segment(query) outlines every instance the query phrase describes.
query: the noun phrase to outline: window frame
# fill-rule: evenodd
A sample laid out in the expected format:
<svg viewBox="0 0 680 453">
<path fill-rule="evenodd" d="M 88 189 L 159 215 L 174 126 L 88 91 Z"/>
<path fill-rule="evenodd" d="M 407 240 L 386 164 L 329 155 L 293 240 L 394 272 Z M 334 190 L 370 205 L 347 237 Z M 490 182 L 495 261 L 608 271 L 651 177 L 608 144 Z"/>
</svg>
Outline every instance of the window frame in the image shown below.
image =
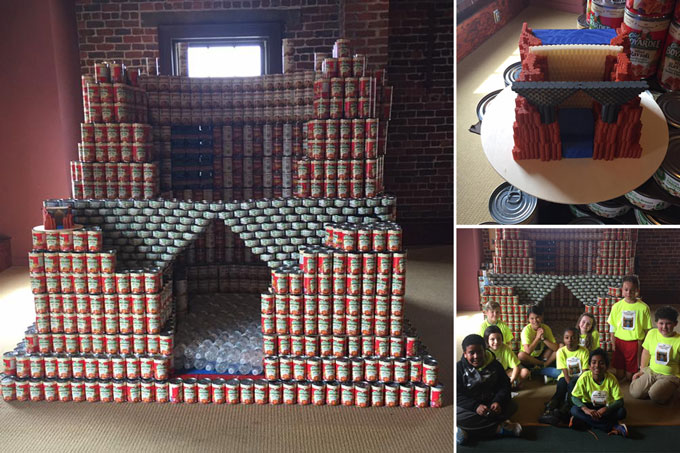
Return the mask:
<svg viewBox="0 0 680 453">
<path fill-rule="evenodd" d="M 212 24 L 158 25 L 159 51 L 159 61 L 161 74 L 172 75 L 177 75 L 178 63 L 175 50 L 177 42 L 199 42 L 212 41 L 216 42 L 241 41 L 263 41 L 263 74 L 282 74 L 282 30 L 283 26 L 281 22 L 261 22 L 235 23 Z"/>
</svg>

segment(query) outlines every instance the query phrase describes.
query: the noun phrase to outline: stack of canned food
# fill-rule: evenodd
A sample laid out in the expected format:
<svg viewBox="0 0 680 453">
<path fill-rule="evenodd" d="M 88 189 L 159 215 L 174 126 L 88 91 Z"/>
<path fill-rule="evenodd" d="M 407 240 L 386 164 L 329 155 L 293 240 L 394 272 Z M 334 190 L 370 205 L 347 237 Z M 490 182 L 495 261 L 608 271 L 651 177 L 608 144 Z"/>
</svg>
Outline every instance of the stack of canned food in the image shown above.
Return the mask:
<svg viewBox="0 0 680 453">
<path fill-rule="evenodd" d="M 211 125 L 235 123 L 255 123 L 302 122 L 314 117 L 313 98 L 314 72 L 297 72 L 285 74 L 273 74 L 256 77 L 206 78 L 171 76 L 144 76 L 140 78 L 140 86 L 147 92 L 149 116 L 153 125 Z"/>
<path fill-rule="evenodd" d="M 13 376 L 0 374 L 0 382 L 4 401 L 34 401 L 117 402 L 136 402 L 226 404 L 283 404 L 373 407 L 441 407 L 443 386 L 439 384 L 428 386 L 422 383 L 368 382 L 309 381 L 250 379 L 199 379 L 194 378 L 163 380 L 83 380 L 17 379 Z"/>
<path fill-rule="evenodd" d="M 357 54 L 352 58 L 348 40 L 337 40 L 332 58 L 324 58 L 314 84 L 314 94 L 315 118 L 307 123 L 307 141 L 305 145 L 305 158 L 295 162 L 295 192 L 297 196 L 353 198 L 365 196 L 371 197 L 383 191 L 383 172 L 388 123 L 390 118 L 392 87 L 386 85 L 384 70 L 376 70 L 373 77 L 365 76 L 365 57 Z"/>
<path fill-rule="evenodd" d="M 153 198 L 158 192 L 158 165 L 152 162 L 155 158 L 151 141 L 151 128 L 148 124 L 83 123 L 81 126 L 82 142 L 78 144 L 78 161 L 71 161 L 71 174 L 73 194 L 76 199 L 91 198 L 105 199 L 120 198 Z"/>
<path fill-rule="evenodd" d="M 312 120 L 307 123 L 308 128 L 305 158 L 295 162 L 295 195 L 302 197 L 319 197 L 358 198 L 364 196 L 371 197 L 383 191 L 384 152 L 380 152 L 378 127 L 379 121 L 376 117 L 366 119 L 342 119 Z"/>
<path fill-rule="evenodd" d="M 122 123 L 147 122 L 147 97 L 144 89 L 140 88 L 138 84 L 138 70 L 126 70 L 125 65 L 121 63 L 98 62 L 94 64 L 94 75 L 82 75 L 81 80 L 81 86 L 83 102 L 85 123 Z"/>
<path fill-rule="evenodd" d="M 81 126 L 81 142 L 78 146 L 78 161 L 71 162 L 72 195 L 75 199 L 154 198 L 160 191 L 157 156 L 151 144 L 151 126 L 147 124 L 147 101 L 145 91 L 139 87 L 127 85 L 124 64 L 95 63 L 95 76 L 82 75 L 83 101 L 85 108 L 84 122 Z M 128 73 L 131 82 L 137 83 L 136 71 Z"/>
</svg>

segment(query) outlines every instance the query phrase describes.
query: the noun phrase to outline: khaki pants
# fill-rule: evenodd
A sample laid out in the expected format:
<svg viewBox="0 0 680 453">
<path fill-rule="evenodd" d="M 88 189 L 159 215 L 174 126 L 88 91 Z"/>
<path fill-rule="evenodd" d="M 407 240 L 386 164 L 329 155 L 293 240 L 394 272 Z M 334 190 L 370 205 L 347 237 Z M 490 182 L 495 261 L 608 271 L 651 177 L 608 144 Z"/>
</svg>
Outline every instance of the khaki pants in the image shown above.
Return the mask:
<svg viewBox="0 0 680 453">
<path fill-rule="evenodd" d="M 664 375 L 656 373 L 647 367 L 643 370 L 644 374 L 630 383 L 630 395 L 637 399 L 644 399 L 648 397 L 654 402 L 660 404 L 665 404 L 673 397 L 675 392 L 680 385 L 680 379 L 672 375 Z"/>
</svg>

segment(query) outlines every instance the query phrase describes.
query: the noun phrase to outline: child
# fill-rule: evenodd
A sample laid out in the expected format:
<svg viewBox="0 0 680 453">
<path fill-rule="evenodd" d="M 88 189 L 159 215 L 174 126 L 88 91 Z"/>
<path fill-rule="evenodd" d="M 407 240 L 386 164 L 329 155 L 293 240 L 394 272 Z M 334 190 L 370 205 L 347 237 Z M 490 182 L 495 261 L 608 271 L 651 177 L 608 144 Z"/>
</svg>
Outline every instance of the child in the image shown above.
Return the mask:
<svg viewBox="0 0 680 453">
<path fill-rule="evenodd" d="M 501 364 L 509 377 L 513 388 L 518 388 L 522 382 L 528 378 L 530 374 L 528 369 L 521 367 L 520 362 L 516 355 L 510 347 L 502 341 L 504 338 L 500 328 L 497 326 L 492 325 L 487 327 L 484 333 L 484 339 L 490 350 Z"/>
<path fill-rule="evenodd" d="M 493 301 L 487 303 L 484 307 L 485 320 L 482 324 L 480 330 L 479 335 L 484 337 L 486 328 L 490 326 L 497 326 L 500 328 L 505 344 L 510 345 L 513 338 L 512 330 L 501 320 L 501 308 L 499 303 Z"/>
<path fill-rule="evenodd" d="M 621 435 L 625 437 L 629 434 L 626 425 L 620 422 L 626 415 L 624 404 L 618 381 L 615 376 L 605 370 L 609 365 L 609 360 L 605 351 L 600 348 L 590 351 L 589 362 L 590 369 L 582 373 L 572 391 L 572 402 L 570 427 L 575 428 L 591 427 L 601 429 L 611 435 Z"/>
<path fill-rule="evenodd" d="M 463 445 L 470 434 L 479 437 L 504 436 L 512 436 L 519 437 L 523 428 L 517 423 L 513 423 L 507 418 L 518 409 L 511 399 L 510 381 L 504 370 L 493 354 L 486 350 L 483 337 L 471 333 L 462 341 L 463 356 L 457 364 L 456 406 L 457 422 L 456 442 Z"/>
<path fill-rule="evenodd" d="M 584 347 L 589 351 L 599 347 L 600 339 L 600 335 L 598 330 L 594 328 L 595 322 L 593 315 L 588 313 L 582 313 L 579 317 L 576 324 L 579 330 L 579 344 Z"/>
<path fill-rule="evenodd" d="M 656 403 L 665 404 L 671 400 L 680 384 L 680 335 L 674 331 L 677 324 L 678 313 L 673 307 L 665 306 L 658 309 L 655 314 L 655 320 L 657 328 L 649 331 L 643 343 L 643 349 L 641 357 L 641 369 L 633 375 L 630 390 L 631 396 L 638 399 L 649 398 Z"/>
<path fill-rule="evenodd" d="M 548 381 L 548 377 L 555 378 L 560 374 L 559 370 L 548 366 L 554 363 L 558 346 L 550 328 L 546 325 L 542 323 L 542 317 L 543 311 L 539 306 L 535 305 L 530 308 L 528 318 L 529 323 L 522 331 L 521 335 L 522 349 L 519 353 L 518 356 L 522 364 L 528 367 L 542 367 L 540 373 L 546 376 L 546 382 Z"/>
<path fill-rule="evenodd" d="M 649 306 L 637 298 L 639 291 L 639 281 L 637 276 L 630 275 L 623 277 L 622 292 L 624 297 L 613 305 L 607 321 L 615 338 L 612 364 L 616 371 L 616 377 L 620 380 L 624 379 L 624 371 L 626 380 L 630 380 L 633 374 L 639 370 L 640 357 L 643 341 L 648 330 L 652 328 Z"/>
<path fill-rule="evenodd" d="M 589 351 L 584 347 L 579 345 L 579 330 L 574 327 L 570 327 L 565 330 L 563 338 L 565 346 L 561 347 L 557 353 L 557 368 L 561 370 L 555 393 L 552 398 L 547 404 L 544 414 L 539 418 L 539 422 L 555 425 L 561 420 L 567 421 L 571 402 L 570 398 L 572 390 L 582 372 L 588 368 L 589 356 Z"/>
</svg>

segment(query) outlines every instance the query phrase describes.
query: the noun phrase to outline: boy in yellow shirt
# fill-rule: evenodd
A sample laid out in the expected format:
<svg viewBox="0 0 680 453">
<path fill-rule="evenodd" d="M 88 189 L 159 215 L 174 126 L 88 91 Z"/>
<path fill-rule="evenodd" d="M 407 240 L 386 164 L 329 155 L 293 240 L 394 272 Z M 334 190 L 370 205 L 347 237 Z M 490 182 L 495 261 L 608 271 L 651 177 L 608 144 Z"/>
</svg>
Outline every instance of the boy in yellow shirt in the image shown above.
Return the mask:
<svg viewBox="0 0 680 453">
<path fill-rule="evenodd" d="M 680 335 L 674 331 L 677 324 L 678 313 L 673 307 L 665 306 L 658 309 L 655 314 L 656 329 L 650 330 L 647 334 L 642 346 L 641 369 L 633 375 L 630 390 L 631 396 L 638 399 L 649 398 L 656 403 L 665 404 L 671 400 L 680 384 Z"/>
<path fill-rule="evenodd" d="M 533 305 L 529 310 L 528 319 L 529 323 L 522 331 L 521 336 L 522 350 L 519 352 L 518 357 L 523 365 L 529 368 L 537 366 L 541 368 L 540 373 L 546 376 L 546 383 L 548 377 L 555 379 L 559 376 L 560 371 L 549 366 L 555 362 L 558 345 L 554 337 L 550 328 L 546 324 L 542 323 L 543 316 L 543 309 L 537 305 Z"/>
<path fill-rule="evenodd" d="M 557 368 L 562 371 L 558 379 L 555 393 L 550 401 L 546 405 L 546 409 L 543 415 L 539 418 L 539 422 L 548 424 L 557 425 L 561 420 L 568 421 L 568 416 L 571 402 L 570 395 L 579 377 L 589 366 L 589 351 L 584 347 L 579 345 L 579 330 L 574 327 L 570 327 L 565 330 L 563 338 L 565 346 L 561 347 L 557 352 Z"/>
<path fill-rule="evenodd" d="M 494 325 L 487 327 L 484 333 L 484 339 L 490 350 L 495 356 L 497 361 L 502 365 L 510 379 L 513 388 L 518 389 L 521 383 L 529 377 L 529 370 L 521 366 L 519 359 L 512 349 L 508 345 L 504 343 L 504 337 L 499 327 Z"/>
<path fill-rule="evenodd" d="M 606 371 L 609 365 L 609 360 L 606 352 L 600 348 L 590 351 L 589 360 L 590 369 L 582 373 L 572 391 L 572 402 L 570 427 L 575 428 L 593 427 L 604 431 L 611 435 L 617 435 L 628 436 L 627 426 L 619 421 L 626 417 L 623 399 L 618 381 L 615 376 Z"/>
<path fill-rule="evenodd" d="M 513 336 L 511 329 L 501 320 L 501 308 L 498 302 L 493 301 L 487 303 L 484 307 L 485 320 L 483 322 L 480 328 L 479 335 L 483 337 L 488 326 L 497 326 L 500 330 L 502 334 L 504 343 L 510 346 Z"/>
<path fill-rule="evenodd" d="M 637 276 L 630 275 L 623 277 L 622 292 L 624 297 L 613 305 L 607 322 L 615 338 L 612 365 L 616 370 L 616 376 L 620 381 L 624 378 L 629 381 L 639 369 L 640 358 L 642 347 L 642 343 L 648 330 L 652 328 L 649 306 L 638 299 L 639 289 L 639 281 Z"/>
</svg>

